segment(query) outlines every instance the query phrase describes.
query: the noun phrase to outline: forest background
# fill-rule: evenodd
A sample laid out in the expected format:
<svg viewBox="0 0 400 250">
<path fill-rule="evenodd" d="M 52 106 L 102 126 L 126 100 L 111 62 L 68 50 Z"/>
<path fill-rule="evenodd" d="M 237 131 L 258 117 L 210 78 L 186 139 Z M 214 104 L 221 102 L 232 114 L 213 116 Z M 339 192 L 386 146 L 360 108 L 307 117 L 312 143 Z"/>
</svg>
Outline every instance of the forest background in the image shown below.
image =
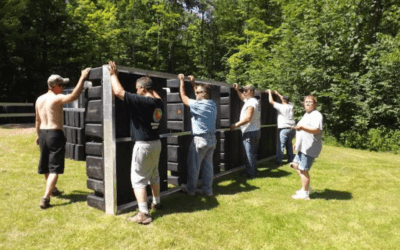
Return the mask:
<svg viewBox="0 0 400 250">
<path fill-rule="evenodd" d="M 394 0 L 135 0 L 0 0 L 0 101 L 34 102 L 39 95 L 47 91 L 46 81 L 49 75 L 55 73 L 70 78 L 74 84 L 78 79 L 82 68 L 89 67 L 98 67 L 113 59 L 120 65 L 171 73 L 192 74 L 200 78 L 244 85 L 251 83 L 262 89 L 273 89 L 290 96 L 295 106 L 295 116 L 298 121 L 304 111 L 300 103 L 305 95 L 314 94 L 319 102 L 318 108 L 324 116 L 324 136 L 348 147 L 400 153 L 400 1 Z"/>
</svg>

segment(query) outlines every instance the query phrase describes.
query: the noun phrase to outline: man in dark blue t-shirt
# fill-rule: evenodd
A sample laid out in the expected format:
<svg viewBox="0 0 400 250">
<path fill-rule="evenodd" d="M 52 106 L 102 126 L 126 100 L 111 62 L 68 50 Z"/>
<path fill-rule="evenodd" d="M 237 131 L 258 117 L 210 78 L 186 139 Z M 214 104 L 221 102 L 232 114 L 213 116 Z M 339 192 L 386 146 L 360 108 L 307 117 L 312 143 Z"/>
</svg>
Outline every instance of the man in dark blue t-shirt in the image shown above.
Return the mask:
<svg viewBox="0 0 400 250">
<path fill-rule="evenodd" d="M 135 216 L 128 218 L 128 221 L 133 221 L 142 224 L 149 224 L 152 220 L 147 203 L 147 198 L 146 185 L 150 182 L 153 198 L 153 202 L 150 208 L 157 209 L 161 208 L 159 192 L 159 179 L 158 166 L 161 149 L 161 143 L 159 135 L 159 125 L 163 114 L 164 106 L 162 99 L 153 88 L 152 80 L 148 77 L 139 78 L 136 83 L 136 94 L 125 91 L 121 85 L 117 76 L 118 72 L 115 62 L 109 62 L 112 88 L 116 96 L 123 101 L 129 110 L 131 120 L 132 136 L 135 141 L 132 155 L 131 174 L 131 180 L 134 191 L 139 207 L 139 211 Z"/>
</svg>

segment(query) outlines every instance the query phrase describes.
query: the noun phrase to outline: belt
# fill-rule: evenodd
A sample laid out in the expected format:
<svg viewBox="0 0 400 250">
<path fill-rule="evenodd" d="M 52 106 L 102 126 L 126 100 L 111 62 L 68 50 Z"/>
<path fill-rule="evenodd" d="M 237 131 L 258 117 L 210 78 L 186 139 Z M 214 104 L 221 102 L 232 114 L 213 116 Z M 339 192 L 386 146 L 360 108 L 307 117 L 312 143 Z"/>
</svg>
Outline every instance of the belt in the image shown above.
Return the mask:
<svg viewBox="0 0 400 250">
<path fill-rule="evenodd" d="M 292 129 L 292 127 L 287 127 L 283 128 L 280 128 L 280 130 L 287 129 Z"/>
</svg>

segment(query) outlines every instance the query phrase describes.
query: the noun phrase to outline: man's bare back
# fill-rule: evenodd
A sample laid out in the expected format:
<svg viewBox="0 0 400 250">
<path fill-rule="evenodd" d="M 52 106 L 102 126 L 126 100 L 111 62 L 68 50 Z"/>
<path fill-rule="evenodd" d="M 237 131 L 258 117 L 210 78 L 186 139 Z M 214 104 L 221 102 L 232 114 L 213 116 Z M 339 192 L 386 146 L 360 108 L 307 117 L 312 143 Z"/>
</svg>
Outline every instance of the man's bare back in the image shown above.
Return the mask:
<svg viewBox="0 0 400 250">
<path fill-rule="evenodd" d="M 62 99 L 66 95 L 59 94 L 57 95 L 50 91 L 49 92 L 39 97 L 36 103 L 37 114 L 40 118 L 41 122 L 40 123 L 40 129 L 63 129 L 62 122 L 63 108 Z"/>
<path fill-rule="evenodd" d="M 56 85 L 45 94 L 41 95 L 36 102 L 36 130 L 38 138 L 37 137 L 36 144 L 38 145 L 39 134 L 40 130 L 49 129 L 57 129 L 62 130 L 63 128 L 62 122 L 63 110 L 63 105 L 74 101 L 78 99 L 83 89 L 84 82 L 87 78 L 91 68 L 87 68 L 81 72 L 81 76 L 77 84 L 72 93 L 67 95 L 61 94 L 63 90 L 63 86 Z"/>
</svg>

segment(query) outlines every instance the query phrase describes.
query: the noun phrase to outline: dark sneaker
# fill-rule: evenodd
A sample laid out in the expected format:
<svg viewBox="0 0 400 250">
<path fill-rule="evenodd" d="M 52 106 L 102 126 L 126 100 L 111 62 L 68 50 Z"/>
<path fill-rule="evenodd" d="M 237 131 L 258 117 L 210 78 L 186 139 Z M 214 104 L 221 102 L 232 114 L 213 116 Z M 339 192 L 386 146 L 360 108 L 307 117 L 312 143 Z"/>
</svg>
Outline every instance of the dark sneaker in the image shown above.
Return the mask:
<svg viewBox="0 0 400 250">
<path fill-rule="evenodd" d="M 45 197 L 41 198 L 40 204 L 40 208 L 42 209 L 45 209 L 51 207 L 50 202 L 50 198 L 43 198 Z"/>
<path fill-rule="evenodd" d="M 205 192 L 201 189 L 196 189 L 196 191 L 195 191 L 197 194 L 202 195 L 213 196 L 213 195 L 212 191 L 211 193 L 207 193 Z"/>
<path fill-rule="evenodd" d="M 146 225 L 152 222 L 152 218 L 150 214 L 146 214 L 139 211 L 136 215 L 131 217 L 127 218 L 127 221 L 132 222 L 137 222 L 135 223 Z"/>
<path fill-rule="evenodd" d="M 240 175 L 241 177 L 250 178 L 248 179 L 252 179 L 255 177 L 253 176 L 252 176 L 246 172 L 244 171 L 245 172 L 241 172 Z"/>
<path fill-rule="evenodd" d="M 52 196 L 58 196 L 63 194 L 65 192 L 61 190 L 60 190 L 56 187 L 55 187 L 52 192 Z"/>
<path fill-rule="evenodd" d="M 163 208 L 163 207 L 161 203 L 157 204 L 151 203 L 151 205 L 149 207 L 150 210 L 157 210 L 155 211 L 160 210 Z"/>
<path fill-rule="evenodd" d="M 181 186 L 180 186 L 182 191 L 186 193 L 190 196 L 195 196 L 195 192 L 189 190 L 185 184 L 181 184 Z"/>
</svg>

